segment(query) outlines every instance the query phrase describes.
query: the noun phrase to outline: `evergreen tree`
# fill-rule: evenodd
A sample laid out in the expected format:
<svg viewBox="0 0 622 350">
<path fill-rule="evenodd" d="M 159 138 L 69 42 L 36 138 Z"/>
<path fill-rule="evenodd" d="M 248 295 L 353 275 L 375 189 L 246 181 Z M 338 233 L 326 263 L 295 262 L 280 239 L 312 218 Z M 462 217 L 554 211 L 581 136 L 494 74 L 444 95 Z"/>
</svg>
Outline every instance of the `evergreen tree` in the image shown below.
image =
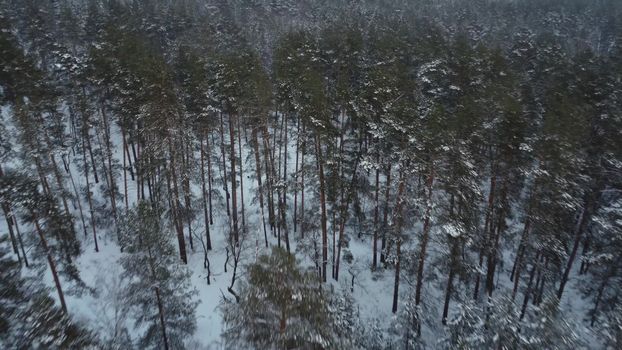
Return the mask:
<svg viewBox="0 0 622 350">
<path fill-rule="evenodd" d="M 271 255 L 261 255 L 257 262 L 248 267 L 248 281 L 240 287 L 240 303 L 225 301 L 223 312 L 226 329 L 224 335 L 228 346 L 239 347 L 252 346 L 265 349 L 280 348 L 339 348 L 339 342 L 335 336 L 329 310 L 328 302 L 317 284 L 317 279 L 313 273 L 301 269 L 293 256 L 281 248 L 274 247 Z"/>
<path fill-rule="evenodd" d="M 97 337 L 81 325 L 76 323 L 54 303 L 47 290 L 36 278 L 22 276 L 20 265 L 9 256 L 5 247 L 7 242 L 6 237 L 1 237 L 0 242 L 0 347 L 7 349 L 28 349 L 35 348 L 58 349 L 98 349 Z"/>
<path fill-rule="evenodd" d="M 141 348 L 166 349 L 183 349 L 188 336 L 192 335 L 196 329 L 195 310 L 197 303 L 195 299 L 196 291 L 191 288 L 188 271 L 175 259 L 175 251 L 161 218 L 161 210 L 141 201 L 124 219 L 121 229 L 121 239 L 126 252 L 119 261 L 124 269 L 123 275 L 128 281 L 126 293 L 126 303 L 130 306 L 137 330 L 142 330 L 138 338 L 138 344 Z"/>
</svg>

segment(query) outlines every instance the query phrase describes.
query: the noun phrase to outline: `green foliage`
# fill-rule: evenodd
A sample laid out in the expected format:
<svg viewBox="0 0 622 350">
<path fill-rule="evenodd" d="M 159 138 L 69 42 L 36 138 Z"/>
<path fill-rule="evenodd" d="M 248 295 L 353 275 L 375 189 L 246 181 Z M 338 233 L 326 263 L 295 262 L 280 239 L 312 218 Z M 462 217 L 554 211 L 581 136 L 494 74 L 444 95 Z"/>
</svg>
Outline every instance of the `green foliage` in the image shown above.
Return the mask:
<svg viewBox="0 0 622 350">
<path fill-rule="evenodd" d="M 45 287 L 34 278 L 22 276 L 20 265 L 10 257 L 6 245 L 7 237 L 0 237 L 0 347 L 7 349 L 29 349 L 34 348 L 57 349 L 97 349 L 97 341 L 96 336 L 75 322 L 57 306 Z"/>
<path fill-rule="evenodd" d="M 280 248 L 274 247 L 271 255 L 260 256 L 257 262 L 247 268 L 248 281 L 240 287 L 240 304 L 225 300 L 222 311 L 226 328 L 224 335 L 228 346 L 244 347 L 250 345 L 260 349 L 285 348 L 338 348 L 338 343 L 333 331 L 328 305 L 314 273 L 302 271 L 293 255 Z"/>
<path fill-rule="evenodd" d="M 196 328 L 195 309 L 198 303 L 195 298 L 197 291 L 191 288 L 189 271 L 180 263 L 173 245 L 170 240 L 171 235 L 164 229 L 160 210 L 145 202 L 141 202 L 123 219 L 120 242 L 126 253 L 121 257 L 120 262 L 124 269 L 123 275 L 128 283 L 125 293 L 125 301 L 132 311 L 137 330 L 142 330 L 137 343 L 142 348 L 159 349 L 165 347 L 161 329 L 165 327 L 169 347 L 176 349 L 182 349 L 188 336 L 192 335 Z M 164 326 L 160 321 L 164 317 Z"/>
</svg>

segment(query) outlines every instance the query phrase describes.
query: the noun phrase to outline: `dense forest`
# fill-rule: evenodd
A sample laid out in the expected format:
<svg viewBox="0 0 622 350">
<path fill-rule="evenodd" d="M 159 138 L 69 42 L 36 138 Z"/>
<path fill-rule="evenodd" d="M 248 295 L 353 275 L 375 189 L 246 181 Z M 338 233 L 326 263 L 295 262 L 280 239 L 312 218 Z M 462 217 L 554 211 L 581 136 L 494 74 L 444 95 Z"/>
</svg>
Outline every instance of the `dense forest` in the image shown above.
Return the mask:
<svg viewBox="0 0 622 350">
<path fill-rule="evenodd" d="M 0 349 L 622 349 L 622 1 L 614 0 L 43 0 L 0 0 Z"/>
</svg>

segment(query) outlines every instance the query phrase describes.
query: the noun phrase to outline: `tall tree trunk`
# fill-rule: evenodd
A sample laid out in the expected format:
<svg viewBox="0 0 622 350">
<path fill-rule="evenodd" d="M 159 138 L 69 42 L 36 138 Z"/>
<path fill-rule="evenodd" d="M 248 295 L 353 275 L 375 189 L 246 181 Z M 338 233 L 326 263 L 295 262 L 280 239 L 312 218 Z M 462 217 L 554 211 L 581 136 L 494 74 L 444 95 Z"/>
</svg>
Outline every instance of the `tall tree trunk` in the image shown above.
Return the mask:
<svg viewBox="0 0 622 350">
<path fill-rule="evenodd" d="M 105 144 L 108 167 L 109 181 L 111 201 L 111 205 L 113 216 L 115 223 L 115 227 L 117 224 L 116 199 L 116 185 L 114 176 L 113 165 L 113 159 L 111 143 L 110 138 L 110 129 L 106 112 L 105 111 L 105 106 L 102 100 L 101 112 L 104 128 L 104 144 Z"/>
<path fill-rule="evenodd" d="M 488 204 L 486 214 L 485 223 L 483 233 L 484 239 L 480 248 L 479 259 L 479 268 L 481 269 L 483 266 L 483 258 L 486 253 L 487 249 L 489 249 L 488 244 L 488 232 L 490 225 L 495 195 L 496 179 L 496 175 L 492 173 L 490 180 L 490 187 L 489 191 Z M 474 299 L 478 298 L 481 277 L 479 271 L 476 276 L 474 291 Z M 493 168 L 493 165 L 490 166 Z"/>
<path fill-rule="evenodd" d="M 122 144 L 123 150 L 122 148 L 123 160 L 123 172 L 124 192 L 124 196 L 125 212 L 126 216 L 129 212 L 129 204 L 128 191 L 127 170 L 128 170 L 127 163 L 127 152 L 126 154 L 127 145 L 125 137 L 125 133 L 123 129 L 122 130 Z M 130 167 L 130 172 L 131 170 L 131 165 Z"/>
<path fill-rule="evenodd" d="M 92 227 L 95 250 L 97 252 L 99 251 L 98 246 L 97 236 L 96 229 L 94 211 L 91 192 L 90 186 L 89 173 L 89 167 L 87 159 L 86 151 L 87 151 L 85 139 L 88 137 L 86 126 L 83 127 L 82 146 L 83 165 L 84 171 L 84 176 L 86 184 L 86 188 L 87 202 L 89 206 L 89 210 L 91 221 L 91 227 Z"/>
<path fill-rule="evenodd" d="M 283 166 L 283 185 L 282 189 L 281 212 L 281 224 L 283 228 L 284 232 L 284 236 L 286 248 L 287 252 L 290 252 L 290 247 L 289 234 L 286 215 L 287 203 L 287 173 L 288 151 L 288 129 L 287 131 L 288 123 L 287 116 L 283 114 L 284 124 L 283 132 L 284 134 L 284 146 L 283 159 L 284 157 Z"/>
<path fill-rule="evenodd" d="M 204 139 L 206 139 L 204 131 L 200 141 L 200 154 L 201 176 L 202 194 L 204 214 L 204 221 L 206 233 L 206 250 L 211 250 L 212 248 L 210 233 L 210 227 L 208 209 L 208 204 L 205 174 L 205 154 Z"/>
<path fill-rule="evenodd" d="M 505 227 L 506 208 L 507 194 L 507 179 L 503 179 L 500 196 L 501 201 L 501 205 L 499 206 L 495 228 L 491 228 L 491 233 L 489 243 L 491 245 L 488 257 L 487 264 L 486 289 L 489 298 L 491 298 L 494 290 L 494 279 L 497 263 L 500 237 Z M 492 226 L 492 219 L 491 224 Z"/>
<path fill-rule="evenodd" d="M 180 257 L 184 264 L 188 263 L 184 235 L 183 230 L 183 226 L 179 211 L 179 193 L 177 183 L 175 156 L 174 149 L 170 137 L 168 141 L 169 147 L 170 162 L 169 167 L 170 176 L 169 183 L 170 181 L 169 188 L 172 184 L 172 191 L 171 206 L 174 225 L 176 229 L 179 248 L 180 250 Z"/>
<path fill-rule="evenodd" d="M 533 260 L 533 264 L 532 268 L 530 272 L 528 283 L 524 294 L 524 298 L 520 313 L 519 320 L 522 320 L 526 312 L 526 309 L 528 304 L 529 298 L 532 292 L 532 286 L 535 274 L 536 269 L 537 269 L 539 264 L 538 262 L 540 258 L 540 253 L 539 251 L 536 255 L 535 259 Z"/>
<path fill-rule="evenodd" d="M 163 305 L 158 287 L 153 288 L 155 291 L 158 308 L 161 328 L 164 345 L 164 349 L 167 350 L 169 349 L 168 339 L 167 337 L 165 321 Z"/>
<path fill-rule="evenodd" d="M 340 221 L 339 230 L 337 252 L 336 263 L 335 268 L 334 277 L 338 282 L 340 263 L 341 249 L 344 243 L 344 236 L 345 224 L 347 220 L 348 216 L 349 205 L 352 200 L 355 191 L 354 189 L 356 182 L 358 167 L 359 162 L 362 155 L 362 143 L 363 139 L 361 136 L 359 144 L 357 157 L 354 164 L 353 169 L 352 177 L 348 185 L 347 189 L 347 193 L 344 199 L 343 188 L 342 191 L 342 209 L 340 217 Z"/>
<path fill-rule="evenodd" d="M 69 209 L 67 198 L 67 194 L 64 186 L 62 176 L 55 158 L 54 154 L 50 152 L 50 159 L 52 166 L 52 168 L 59 192 L 65 213 L 68 219 L 71 223 L 72 230 L 74 229 L 73 224 L 73 217 Z"/>
<path fill-rule="evenodd" d="M 297 219 L 298 209 L 298 197 L 299 175 L 299 161 L 300 139 L 300 116 L 297 120 L 297 128 L 296 133 L 297 137 L 296 141 L 295 162 L 294 190 L 294 206 L 293 221 L 293 225 L 294 233 L 298 232 L 297 231 L 297 227 L 298 223 Z"/>
<path fill-rule="evenodd" d="M 301 170 L 301 179 L 300 181 L 301 185 L 300 194 L 301 192 L 300 211 L 300 233 L 301 239 L 304 239 L 305 229 L 305 204 L 304 206 L 305 200 L 305 165 L 306 143 L 306 126 L 303 122 L 303 128 L 302 130 L 303 138 L 301 160 L 300 172 Z"/>
<path fill-rule="evenodd" d="M 262 180 L 261 163 L 259 145 L 257 133 L 257 129 L 253 126 L 251 133 L 252 140 L 255 158 L 256 172 L 257 181 L 259 196 L 259 202 L 260 206 L 262 223 L 266 249 L 268 246 L 267 230 L 266 226 L 264 207 L 264 200 Z"/>
<path fill-rule="evenodd" d="M 401 247 L 402 239 L 401 234 L 403 219 L 403 208 L 405 187 L 405 171 L 402 167 L 400 174 L 394 217 L 394 224 L 395 226 L 394 231 L 397 239 L 396 250 L 396 257 L 395 274 L 393 296 L 392 312 L 396 314 L 398 307 L 399 287 L 401 260 Z"/>
<path fill-rule="evenodd" d="M 374 221 L 374 229 L 372 243 L 372 269 L 377 269 L 377 249 L 378 233 L 379 227 L 378 229 L 379 219 L 379 205 L 380 207 L 379 198 L 379 186 L 380 170 L 376 168 L 375 183 L 375 198 Z"/>
<path fill-rule="evenodd" d="M 213 216 L 212 185 L 213 181 L 212 168 L 212 153 L 210 143 L 209 144 L 210 139 L 209 135 L 205 138 L 206 144 L 207 159 L 208 173 L 207 172 L 208 179 L 208 192 L 209 214 L 209 224 L 213 226 Z"/>
<path fill-rule="evenodd" d="M 318 134 L 315 141 L 316 147 L 316 154 L 319 170 L 320 192 L 321 223 L 322 233 L 322 282 L 327 282 L 327 272 L 328 252 L 327 229 L 326 197 L 325 190 L 325 181 L 323 161 L 322 152 L 322 148 L 320 142 L 320 138 Z"/>
<path fill-rule="evenodd" d="M 240 172 L 239 170 L 240 188 L 240 200 L 241 208 L 242 224 L 243 232 L 246 232 L 246 219 L 245 213 L 244 190 L 244 180 L 243 182 L 244 174 L 244 163 L 245 161 L 243 157 L 242 151 L 242 147 L 241 136 L 242 130 L 239 115 L 237 119 L 238 139 L 238 148 L 240 160 L 239 164 Z"/>
<path fill-rule="evenodd" d="M 262 127 L 264 153 L 266 173 L 267 191 L 267 196 L 269 217 L 269 221 L 271 229 L 275 234 L 276 224 L 274 205 L 274 162 L 270 145 L 270 136 L 265 122 Z"/>
<path fill-rule="evenodd" d="M 396 248 L 396 261 L 395 270 L 394 285 L 393 294 L 392 309 L 392 313 L 396 314 L 398 309 L 399 289 L 400 278 L 401 256 L 401 241 L 402 241 L 401 237 L 397 239 Z"/>
<path fill-rule="evenodd" d="M 192 205 L 191 200 L 190 177 L 190 165 L 194 160 L 193 153 L 190 146 L 191 140 L 185 140 L 186 142 L 182 139 L 182 143 L 181 147 L 182 151 L 185 150 L 185 157 L 182 152 L 182 167 L 183 171 L 182 178 L 182 183 L 184 195 L 185 211 L 185 217 L 187 221 L 188 231 L 188 240 L 190 245 L 190 249 L 194 252 L 194 247 L 192 229 Z"/>
<path fill-rule="evenodd" d="M 30 211 L 33 217 L 36 230 L 40 239 L 41 244 L 47 257 L 48 263 L 50 267 L 55 285 L 59 298 L 59 302 L 60 302 L 63 313 L 67 314 L 67 307 L 64 296 L 57 270 L 56 265 L 50 251 L 45 237 L 39 223 L 37 214 L 33 211 Z"/>
<path fill-rule="evenodd" d="M 18 248 L 18 242 L 14 231 L 13 222 L 13 217 L 9 202 L 6 200 L 2 200 L 1 205 L 5 218 L 9 232 L 10 239 L 13 250 L 16 255 L 21 267 L 21 259 L 20 252 Z M 0 179 L 4 174 L 1 166 L 0 165 Z"/>
<path fill-rule="evenodd" d="M 427 183 L 426 205 L 423 229 L 418 259 L 417 276 L 415 299 L 415 304 L 419 306 L 421 299 L 421 294 L 423 282 L 424 263 L 427 252 L 427 246 L 429 238 L 430 224 L 432 201 L 432 192 L 435 175 L 434 163 L 430 163 L 430 172 L 428 176 Z"/>
<path fill-rule="evenodd" d="M 220 127 L 221 149 L 222 164 L 223 172 L 223 185 L 226 196 L 227 216 L 231 217 L 230 202 L 230 195 L 227 183 L 227 173 L 225 144 L 224 133 L 224 124 L 222 112 L 219 113 L 220 119 Z"/>
<path fill-rule="evenodd" d="M 122 135 L 123 153 L 128 165 L 127 169 L 130 173 L 131 180 L 133 181 L 135 180 L 132 161 L 128 145 L 126 132 L 125 127 L 121 124 L 120 123 L 120 127 Z"/>
<path fill-rule="evenodd" d="M 85 237 L 87 236 L 87 232 L 85 220 L 82 206 L 79 192 L 73 177 L 71 170 L 67 164 L 67 171 L 69 175 L 70 180 L 78 206 L 79 213 L 83 230 L 84 235 Z M 64 163 L 64 159 L 63 157 L 63 161 Z"/>
<path fill-rule="evenodd" d="M 569 274 L 575 259 L 578 249 L 585 227 L 587 224 L 589 216 L 587 212 L 589 203 L 587 199 L 579 215 L 574 231 L 574 243 L 567 262 L 561 279 L 559 288 L 557 292 L 557 297 L 561 300 L 566 284 L 568 280 Z"/>
<path fill-rule="evenodd" d="M 386 231 L 388 227 L 388 223 L 389 203 L 390 199 L 391 177 L 391 165 L 387 164 L 386 170 L 385 189 L 385 202 L 383 214 L 383 226 L 381 244 L 380 262 L 383 263 L 385 262 L 386 236 Z"/>
<path fill-rule="evenodd" d="M 233 113 L 230 114 L 229 125 L 230 146 L 231 186 L 231 202 L 232 206 L 231 211 L 232 211 L 233 237 L 236 246 L 239 242 L 238 220 L 237 205 L 237 194 L 236 163 L 235 140 L 235 121 L 236 115 Z"/>
<path fill-rule="evenodd" d="M 453 282 L 456 270 L 457 260 L 459 256 L 459 251 L 457 242 L 452 238 L 450 238 L 451 242 L 450 257 L 450 263 L 446 289 L 444 303 L 442 318 L 442 324 L 445 325 L 447 324 L 447 319 L 449 310 L 449 306 L 453 289 Z"/>
</svg>

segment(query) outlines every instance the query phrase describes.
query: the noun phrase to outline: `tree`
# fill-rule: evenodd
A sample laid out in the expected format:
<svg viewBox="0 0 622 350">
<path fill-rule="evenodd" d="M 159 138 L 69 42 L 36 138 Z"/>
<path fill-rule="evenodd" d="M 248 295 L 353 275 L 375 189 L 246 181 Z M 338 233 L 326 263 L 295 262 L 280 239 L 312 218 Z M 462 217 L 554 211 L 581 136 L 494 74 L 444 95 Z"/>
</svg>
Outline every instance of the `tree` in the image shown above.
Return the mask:
<svg viewBox="0 0 622 350">
<path fill-rule="evenodd" d="M 139 336 L 138 343 L 141 348 L 166 349 L 182 349 L 187 336 L 192 335 L 196 329 L 195 310 L 197 303 L 195 299 L 196 291 L 190 287 L 189 272 L 175 259 L 175 250 L 169 239 L 170 235 L 164 228 L 160 209 L 145 202 L 139 202 L 124 219 L 121 229 L 121 240 L 127 252 L 121 257 L 120 262 L 124 269 L 123 275 L 128 281 L 125 298 L 126 302 L 131 308 L 137 329 L 144 330 Z"/>
<path fill-rule="evenodd" d="M 223 313 L 226 329 L 223 335 L 229 346 L 238 347 L 253 346 L 264 349 L 279 348 L 338 348 L 339 344 L 334 334 L 327 301 L 317 283 L 316 274 L 301 269 L 293 256 L 282 248 L 274 247 L 271 255 L 261 255 L 255 264 L 250 265 L 247 270 L 248 281 L 240 287 L 240 302 L 224 301 Z"/>
<path fill-rule="evenodd" d="M 4 235 L 0 240 L 0 347 L 8 349 L 25 349 L 36 348 L 59 349 L 98 349 L 97 337 L 81 325 L 72 321 L 70 317 L 58 307 L 48 293 L 47 289 L 35 278 L 22 276 L 20 265 L 9 256 L 6 247 L 7 239 Z"/>
</svg>

